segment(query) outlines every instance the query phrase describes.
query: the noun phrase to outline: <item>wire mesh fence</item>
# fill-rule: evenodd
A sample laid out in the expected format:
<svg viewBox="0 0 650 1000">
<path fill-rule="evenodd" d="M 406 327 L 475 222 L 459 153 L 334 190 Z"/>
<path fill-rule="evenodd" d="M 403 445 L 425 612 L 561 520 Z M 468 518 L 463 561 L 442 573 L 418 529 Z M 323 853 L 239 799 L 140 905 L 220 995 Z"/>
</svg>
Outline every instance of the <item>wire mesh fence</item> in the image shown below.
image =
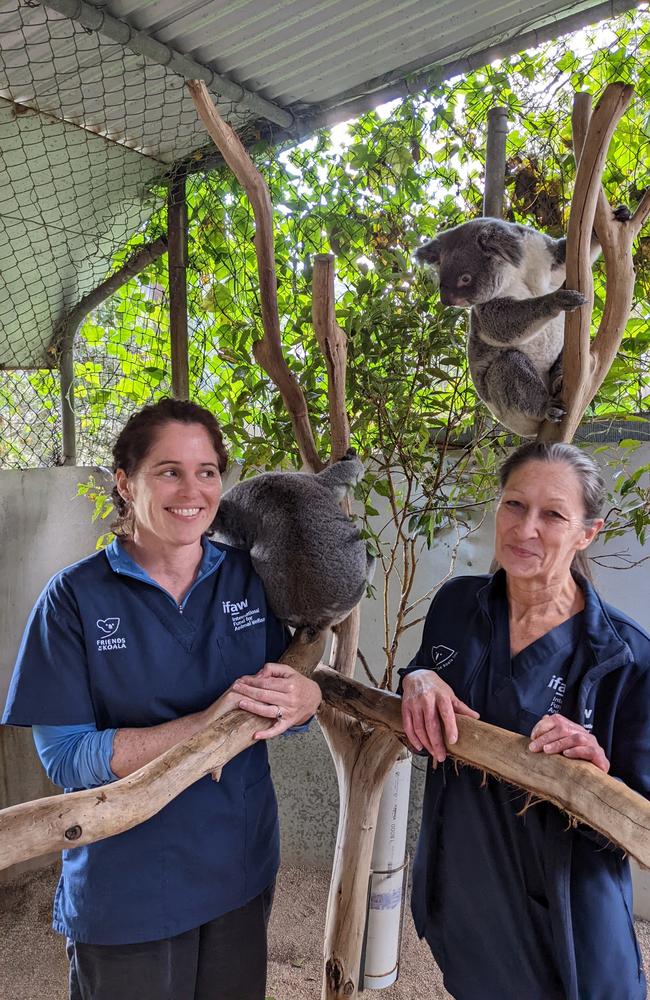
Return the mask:
<svg viewBox="0 0 650 1000">
<path fill-rule="evenodd" d="M 74 306 L 139 250 L 165 234 L 170 177 L 176 168 L 185 170 L 189 222 L 188 307 L 191 396 L 215 410 L 235 451 L 264 466 L 285 462 L 291 426 L 266 375 L 252 362 L 251 345 L 262 334 L 252 211 L 233 177 L 216 161 L 181 77 L 36 4 L 0 1 L 0 236 L 3 246 L 0 364 L 1 468 L 58 465 L 63 456 L 59 372 L 62 323 Z M 322 361 L 312 347 L 310 283 L 313 254 L 332 251 L 337 257 L 337 319 L 349 336 L 349 394 L 353 435 L 366 425 L 370 408 L 378 421 L 389 419 L 387 401 L 415 406 L 427 430 L 476 428 L 477 405 L 464 362 L 466 315 L 439 307 L 431 275 L 413 269 L 411 254 L 422 238 L 481 212 L 487 113 L 496 103 L 508 106 L 509 120 L 505 215 L 557 236 L 566 230 L 574 169 L 571 147 L 571 99 L 577 88 L 599 95 L 609 81 L 623 79 L 635 84 L 635 99 L 613 142 L 604 181 L 609 199 L 634 205 L 650 183 L 650 16 L 643 10 L 484 69 L 287 149 L 259 142 L 253 114 L 230 102 L 220 102 L 219 110 L 242 137 L 268 181 L 274 205 L 278 294 L 286 357 L 303 385 L 318 438 L 326 448 L 328 433 Z M 167 257 L 160 255 L 87 316 L 74 342 L 74 382 L 78 464 L 107 464 L 113 438 L 133 409 L 171 390 Z M 650 234 L 637 244 L 635 308 L 622 349 L 589 417 L 630 418 L 647 410 L 650 334 Z M 602 275 L 597 278 L 595 323 L 603 307 Z"/>
</svg>

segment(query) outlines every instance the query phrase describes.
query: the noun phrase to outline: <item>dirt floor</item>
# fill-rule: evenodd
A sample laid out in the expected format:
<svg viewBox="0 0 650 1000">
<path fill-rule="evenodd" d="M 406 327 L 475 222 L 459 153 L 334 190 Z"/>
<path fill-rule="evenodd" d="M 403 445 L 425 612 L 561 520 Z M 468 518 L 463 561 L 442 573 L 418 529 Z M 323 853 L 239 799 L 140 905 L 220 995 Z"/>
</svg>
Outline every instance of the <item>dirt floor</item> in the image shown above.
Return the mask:
<svg viewBox="0 0 650 1000">
<path fill-rule="evenodd" d="M 66 964 L 62 938 L 50 930 L 51 903 L 57 878 L 56 865 L 0 887 L 0 1000 L 67 1000 L 66 981 Z M 284 868 L 279 879 L 270 931 L 269 1000 L 316 1000 L 320 995 L 321 969 L 321 948 L 328 883 L 328 873 Z M 448 1000 L 449 996 L 443 989 L 440 975 L 427 948 L 418 941 L 411 920 L 407 917 L 402 952 L 402 970 L 398 982 L 389 988 L 378 992 L 365 991 L 366 997 L 376 996 L 388 1000 Z M 638 921 L 637 928 L 646 968 L 650 968 L 650 923 Z"/>
</svg>

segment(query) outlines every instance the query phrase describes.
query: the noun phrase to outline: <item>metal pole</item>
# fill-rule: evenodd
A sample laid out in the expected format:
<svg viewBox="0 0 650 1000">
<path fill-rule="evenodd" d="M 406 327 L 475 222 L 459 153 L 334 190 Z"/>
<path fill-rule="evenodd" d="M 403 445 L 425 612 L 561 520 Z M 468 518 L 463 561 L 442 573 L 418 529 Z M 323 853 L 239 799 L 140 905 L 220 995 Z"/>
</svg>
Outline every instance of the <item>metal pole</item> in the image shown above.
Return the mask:
<svg viewBox="0 0 650 1000">
<path fill-rule="evenodd" d="M 68 333 L 63 343 L 59 362 L 61 402 L 63 458 L 63 465 L 76 465 L 76 437 L 74 395 L 74 353 L 73 349 L 74 339 L 77 327 Z"/>
<path fill-rule="evenodd" d="M 132 277 L 167 251 L 167 237 L 159 237 L 158 239 L 137 249 L 122 267 L 84 297 L 58 324 L 52 342 L 58 347 L 60 380 L 63 449 L 63 465 L 76 465 L 76 438 L 74 392 L 74 341 L 77 333 L 88 314 L 115 292 Z"/>
<path fill-rule="evenodd" d="M 506 142 L 508 129 L 507 118 L 507 109 L 503 107 L 493 107 L 488 113 L 488 125 L 485 164 L 485 185 L 483 207 L 483 215 L 487 217 L 503 218 L 503 206 L 505 190 Z"/>
<path fill-rule="evenodd" d="M 187 178 L 184 172 L 180 171 L 175 174 L 171 183 L 168 200 L 168 263 L 170 306 L 170 323 L 172 394 L 177 399 L 189 399 L 188 329 L 187 318 L 187 292 L 186 279 L 188 236 L 188 222 L 185 183 Z"/>
</svg>

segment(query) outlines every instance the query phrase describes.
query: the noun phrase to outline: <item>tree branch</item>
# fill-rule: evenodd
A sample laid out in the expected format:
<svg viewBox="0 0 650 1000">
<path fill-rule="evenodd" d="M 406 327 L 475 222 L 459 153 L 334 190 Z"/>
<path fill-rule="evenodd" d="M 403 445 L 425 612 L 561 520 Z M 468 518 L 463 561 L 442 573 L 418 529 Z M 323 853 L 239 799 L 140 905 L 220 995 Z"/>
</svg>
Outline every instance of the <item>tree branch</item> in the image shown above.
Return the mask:
<svg viewBox="0 0 650 1000">
<path fill-rule="evenodd" d="M 542 440 L 571 440 L 587 407 L 600 387 L 610 368 L 619 347 L 632 306 L 634 283 L 632 245 L 650 211 L 650 195 L 644 197 L 630 222 L 620 222 L 614 216 L 600 185 L 608 148 L 615 129 L 632 99 L 633 87 L 615 82 L 607 87 L 594 112 L 590 117 L 590 97 L 585 94 L 575 95 L 573 116 L 574 150 L 578 164 L 567 238 L 567 286 L 583 292 L 587 296 L 588 304 L 566 317 L 563 362 L 564 401 L 567 407 L 567 415 L 560 425 L 544 425 L 539 435 Z M 593 282 L 590 257 L 591 232 L 595 228 L 602 247 L 607 278 L 605 307 L 599 328 L 592 342 L 590 335 L 591 312 L 593 305 Z"/>
<path fill-rule="evenodd" d="M 256 224 L 255 242 L 260 288 L 260 297 L 264 338 L 253 345 L 254 358 L 267 373 L 280 391 L 293 426 L 296 439 L 304 465 L 311 471 L 318 472 L 323 466 L 316 449 L 305 398 L 296 378 L 290 370 L 282 353 L 275 264 L 271 199 L 265 180 L 254 165 L 238 136 L 220 116 L 203 81 L 188 81 L 187 86 L 190 91 L 197 111 L 206 129 L 229 167 L 245 191 L 252 205 Z"/>
<path fill-rule="evenodd" d="M 446 748 L 453 758 L 527 790 L 541 799 L 551 801 L 576 821 L 585 823 L 632 856 L 644 867 L 650 867 L 650 801 L 589 763 L 567 759 L 560 754 L 534 754 L 528 750 L 528 738 L 464 716 L 456 716 L 459 738 L 457 743 Z M 328 705 L 372 725 L 387 728 L 406 744 L 401 715 L 401 698 L 391 693 L 370 688 L 358 682 L 343 677 L 320 665 L 313 674 Z"/>
<path fill-rule="evenodd" d="M 312 282 L 312 320 L 317 340 L 327 367 L 328 377 L 328 394 L 331 437 L 331 456 L 333 461 L 340 459 L 347 451 L 350 441 L 350 434 L 346 408 L 346 385 L 347 341 L 345 332 L 336 324 L 334 302 L 334 256 L 330 254 L 316 254 L 314 258 L 314 266 Z"/>
</svg>

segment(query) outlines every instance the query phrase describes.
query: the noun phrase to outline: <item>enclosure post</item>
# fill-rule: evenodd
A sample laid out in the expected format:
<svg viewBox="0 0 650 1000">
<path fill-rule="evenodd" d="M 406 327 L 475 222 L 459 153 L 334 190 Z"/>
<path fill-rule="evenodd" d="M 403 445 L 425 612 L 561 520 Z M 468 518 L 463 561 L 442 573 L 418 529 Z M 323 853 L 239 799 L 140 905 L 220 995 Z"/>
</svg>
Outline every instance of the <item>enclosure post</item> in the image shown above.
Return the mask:
<svg viewBox="0 0 650 1000">
<path fill-rule="evenodd" d="M 168 199 L 168 263 L 169 285 L 172 394 L 177 399 L 189 400 L 188 328 L 187 319 L 187 291 L 186 280 L 188 237 L 188 224 L 186 194 L 186 176 L 184 171 L 178 171 L 171 181 Z"/>
<path fill-rule="evenodd" d="M 503 218 L 503 206 L 505 190 L 506 151 L 507 125 L 507 107 L 493 107 L 488 113 L 488 122 L 485 164 L 485 183 L 483 207 L 483 215 L 487 217 Z"/>
<path fill-rule="evenodd" d="M 62 344 L 59 362 L 61 402 L 62 432 L 62 444 L 63 448 L 62 465 L 76 465 L 76 437 L 74 395 L 74 339 L 77 328 L 76 324 L 68 330 Z"/>
</svg>

